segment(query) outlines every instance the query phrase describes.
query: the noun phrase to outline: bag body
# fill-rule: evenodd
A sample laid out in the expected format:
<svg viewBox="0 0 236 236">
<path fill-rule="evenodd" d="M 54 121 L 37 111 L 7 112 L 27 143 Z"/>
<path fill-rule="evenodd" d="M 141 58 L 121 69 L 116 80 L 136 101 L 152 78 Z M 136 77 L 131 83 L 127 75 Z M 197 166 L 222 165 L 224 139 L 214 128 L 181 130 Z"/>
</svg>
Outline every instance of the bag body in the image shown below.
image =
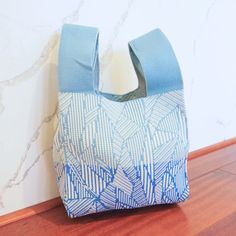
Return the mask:
<svg viewBox="0 0 236 236">
<path fill-rule="evenodd" d="M 183 201 L 189 196 L 189 188 L 187 174 L 187 164 L 188 146 L 187 126 L 183 92 L 183 83 L 178 64 L 168 40 L 159 30 L 155 30 L 130 42 L 129 47 L 131 57 L 139 82 L 138 88 L 134 91 L 124 95 L 115 95 L 98 92 L 99 75 L 98 48 L 98 34 L 97 29 L 89 27 L 70 25 L 64 25 L 62 33 L 59 60 L 59 124 L 54 140 L 53 158 L 57 176 L 59 191 L 69 217 L 76 217 L 93 213 L 117 209 L 126 209 L 142 207 L 157 204 L 169 204 Z"/>
</svg>

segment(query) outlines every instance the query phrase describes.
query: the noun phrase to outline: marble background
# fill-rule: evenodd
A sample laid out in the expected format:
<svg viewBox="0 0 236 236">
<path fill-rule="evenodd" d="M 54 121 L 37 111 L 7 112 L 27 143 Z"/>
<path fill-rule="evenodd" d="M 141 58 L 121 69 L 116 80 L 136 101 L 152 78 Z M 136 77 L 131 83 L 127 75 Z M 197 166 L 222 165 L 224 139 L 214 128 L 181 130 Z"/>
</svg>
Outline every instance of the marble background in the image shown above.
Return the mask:
<svg viewBox="0 0 236 236">
<path fill-rule="evenodd" d="M 122 0 L 117 1 L 101 0 L 60 0 L 42 1 L 26 0 L 0 0 L 0 162 L 0 216 L 8 213 L 58 196 L 52 161 L 52 140 L 56 125 L 57 89 L 57 60 L 61 26 L 65 23 L 72 23 L 100 27 L 101 89 L 105 91 L 115 92 L 121 94 L 137 87 L 137 80 L 128 55 L 127 42 L 136 37 L 158 27 L 167 35 L 173 46 L 181 67 L 185 85 L 185 96 L 187 109 L 191 150 L 196 149 L 236 136 L 236 72 L 235 68 L 236 46 L 236 31 L 235 27 L 236 17 L 236 0 L 230 0 Z"/>
</svg>

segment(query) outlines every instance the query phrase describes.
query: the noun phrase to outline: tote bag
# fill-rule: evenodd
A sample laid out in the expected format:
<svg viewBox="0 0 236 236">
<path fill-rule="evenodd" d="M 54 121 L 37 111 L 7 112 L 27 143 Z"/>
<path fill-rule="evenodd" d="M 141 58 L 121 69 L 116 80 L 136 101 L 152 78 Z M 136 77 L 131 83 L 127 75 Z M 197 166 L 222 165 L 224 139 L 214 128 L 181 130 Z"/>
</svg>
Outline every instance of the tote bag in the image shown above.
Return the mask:
<svg viewBox="0 0 236 236">
<path fill-rule="evenodd" d="M 54 140 L 53 158 L 57 176 L 57 182 L 60 194 L 69 217 L 76 217 L 88 214 L 117 209 L 127 209 L 143 207 L 148 205 L 177 203 L 185 200 L 189 194 L 189 188 L 187 174 L 188 136 L 183 91 L 183 83 L 179 66 L 170 44 L 162 32 L 156 29 L 128 43 L 128 47 L 133 65 L 137 75 L 139 85 L 135 90 L 123 95 L 115 95 L 98 91 L 99 79 L 98 32 L 97 28 L 74 25 L 64 25 L 62 32 L 60 46 L 58 71 L 59 85 L 59 120 L 58 127 Z"/>
</svg>

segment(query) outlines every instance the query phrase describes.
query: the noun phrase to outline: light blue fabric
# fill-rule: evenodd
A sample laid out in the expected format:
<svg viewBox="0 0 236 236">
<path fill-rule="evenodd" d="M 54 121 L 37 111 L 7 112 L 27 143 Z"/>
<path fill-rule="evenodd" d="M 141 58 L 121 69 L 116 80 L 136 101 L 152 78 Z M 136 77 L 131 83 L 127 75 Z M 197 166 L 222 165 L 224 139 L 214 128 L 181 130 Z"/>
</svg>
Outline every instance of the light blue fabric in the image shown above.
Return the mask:
<svg viewBox="0 0 236 236">
<path fill-rule="evenodd" d="M 139 81 L 145 89 L 147 94 L 150 95 L 161 93 L 179 89 L 183 89 L 183 85 L 182 78 L 179 66 L 177 60 L 170 44 L 165 36 L 159 29 L 156 29 L 136 39 L 129 42 L 129 49 L 132 61 L 138 77 Z"/>
<path fill-rule="evenodd" d="M 57 182 L 62 200 L 70 217 L 76 217 L 93 213 L 117 209 L 134 208 L 157 204 L 168 204 L 183 201 L 189 196 L 189 189 L 187 173 L 188 140 L 186 116 L 184 101 L 182 80 L 177 61 L 167 40 L 159 30 L 154 31 L 130 42 L 129 47 L 132 59 L 139 81 L 138 89 L 122 96 L 109 94 L 94 94 L 92 80 L 98 81 L 98 59 L 97 55 L 98 35 L 96 29 L 79 26 L 67 25 L 63 29 L 61 42 L 59 70 L 60 89 L 59 96 L 59 122 L 57 131 L 55 135 L 53 153 L 54 163 L 57 175 Z M 152 43 L 160 46 L 153 46 L 154 52 L 144 43 Z M 146 97 L 146 84 L 144 79 L 147 79 L 148 96 Z M 170 61 L 169 70 L 167 57 Z M 158 55 L 163 59 L 158 59 Z"/>
<path fill-rule="evenodd" d="M 98 84 L 99 75 L 98 52 L 98 31 L 96 28 L 83 26 L 71 25 L 67 24 L 63 26 L 61 38 L 59 58 L 58 72 L 59 88 L 61 92 L 89 92 L 97 90 Z"/>
<path fill-rule="evenodd" d="M 177 60 L 170 44 L 164 34 L 158 29 L 156 29 L 128 43 L 131 58 L 138 78 L 139 84 L 137 89 L 124 95 L 118 95 L 100 92 L 100 94 L 112 100 L 119 101 L 126 101 L 146 96 L 169 91 L 176 89 L 182 89 L 183 85 L 181 73 Z M 59 71 L 58 75 L 59 81 L 59 87 L 61 92 L 98 92 L 99 82 L 99 70 L 98 47 L 98 29 L 91 27 L 65 24 L 63 28 L 60 47 L 59 60 Z"/>
</svg>

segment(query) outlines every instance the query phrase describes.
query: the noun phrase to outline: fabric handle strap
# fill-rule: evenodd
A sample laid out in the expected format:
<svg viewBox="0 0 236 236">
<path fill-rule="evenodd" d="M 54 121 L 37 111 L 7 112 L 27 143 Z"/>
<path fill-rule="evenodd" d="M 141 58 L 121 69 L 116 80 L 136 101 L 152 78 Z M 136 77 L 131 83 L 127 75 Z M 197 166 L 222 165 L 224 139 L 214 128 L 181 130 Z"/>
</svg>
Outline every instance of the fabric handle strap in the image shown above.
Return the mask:
<svg viewBox="0 0 236 236">
<path fill-rule="evenodd" d="M 99 72 L 98 49 L 98 38 L 99 36 L 97 28 L 81 26 L 69 24 L 65 24 L 62 30 L 60 46 L 59 55 L 58 75 L 59 83 L 59 88 L 60 92 L 90 92 L 98 89 Z"/>
<path fill-rule="evenodd" d="M 179 66 L 173 50 L 167 38 L 159 29 L 156 29 L 140 37 L 129 42 L 129 50 L 132 61 L 139 81 L 139 86 L 143 88 L 146 92 L 146 96 L 155 94 L 162 93 L 183 88 L 183 83 L 181 74 Z"/>
<path fill-rule="evenodd" d="M 168 40 L 162 32 L 158 28 L 140 37 L 129 42 L 129 52 L 139 81 L 139 85 L 137 89 L 124 95 L 116 95 L 100 93 L 113 100 L 124 101 L 155 94 L 166 92 L 183 88 L 182 77 L 178 63 L 172 48 Z M 64 24 L 62 31 L 59 55 L 58 75 L 60 92 L 91 92 L 98 91 L 99 77 L 99 68 L 98 45 L 99 34 L 97 28 L 82 26 L 68 24 Z"/>
</svg>

